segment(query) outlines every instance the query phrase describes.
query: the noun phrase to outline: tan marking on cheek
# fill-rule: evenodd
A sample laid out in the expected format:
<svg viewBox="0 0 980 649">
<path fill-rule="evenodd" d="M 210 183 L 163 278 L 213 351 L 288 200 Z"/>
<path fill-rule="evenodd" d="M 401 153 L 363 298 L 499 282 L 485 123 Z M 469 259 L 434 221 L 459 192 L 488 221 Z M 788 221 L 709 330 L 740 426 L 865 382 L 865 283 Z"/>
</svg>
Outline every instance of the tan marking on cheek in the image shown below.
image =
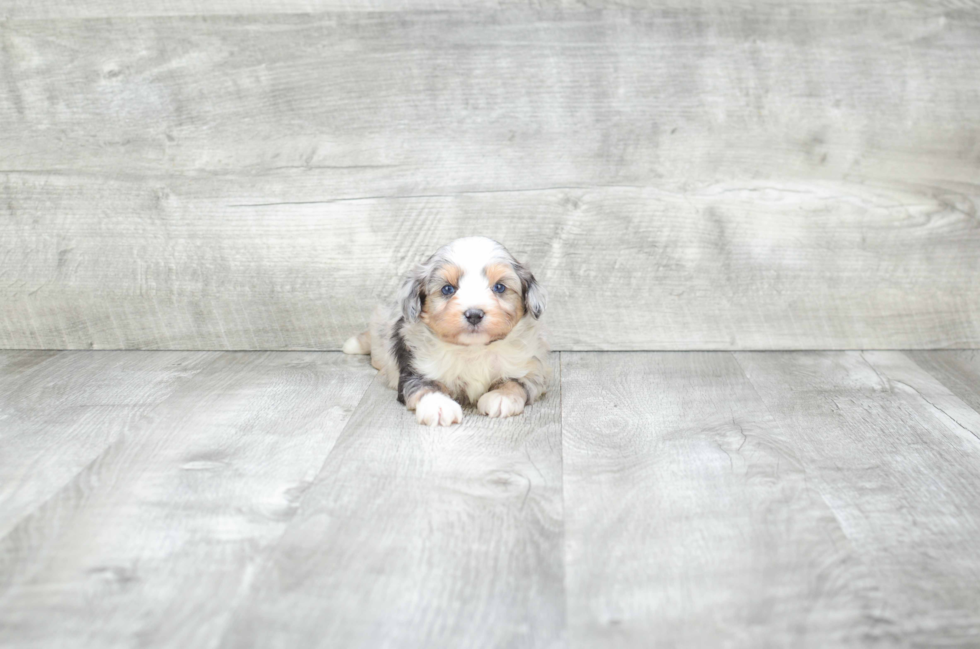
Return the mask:
<svg viewBox="0 0 980 649">
<path fill-rule="evenodd" d="M 524 315 L 524 309 L 523 300 L 519 294 L 512 291 L 508 291 L 501 295 L 495 295 L 495 301 L 501 314 L 501 319 L 505 321 L 497 330 L 502 331 L 506 329 L 504 336 L 511 330 Z"/>
<path fill-rule="evenodd" d="M 515 324 L 524 314 L 524 303 L 520 293 L 512 291 L 507 291 L 504 295 L 499 297 L 498 299 L 504 309 L 513 315 L 515 319 Z"/>
<path fill-rule="evenodd" d="M 433 332 L 443 340 L 454 343 L 463 329 L 462 308 L 454 297 L 447 299 L 440 294 L 431 294 L 427 297 L 426 304 L 431 309 L 423 309 L 422 320 Z"/>
<path fill-rule="evenodd" d="M 456 320 L 461 318 L 460 312 L 455 295 L 447 297 L 442 294 L 442 289 L 446 284 L 458 287 L 463 272 L 458 266 L 451 264 L 439 268 L 436 275 L 440 280 L 431 284 L 421 314 L 421 320 L 442 339 L 453 343 L 460 332 L 461 325 Z"/>
<path fill-rule="evenodd" d="M 483 329 L 492 341 L 503 339 L 509 334 L 517 322 L 520 318 L 517 312 L 512 309 L 504 309 L 505 300 L 498 299 L 493 306 L 485 310 L 485 316 L 483 322 Z"/>
</svg>

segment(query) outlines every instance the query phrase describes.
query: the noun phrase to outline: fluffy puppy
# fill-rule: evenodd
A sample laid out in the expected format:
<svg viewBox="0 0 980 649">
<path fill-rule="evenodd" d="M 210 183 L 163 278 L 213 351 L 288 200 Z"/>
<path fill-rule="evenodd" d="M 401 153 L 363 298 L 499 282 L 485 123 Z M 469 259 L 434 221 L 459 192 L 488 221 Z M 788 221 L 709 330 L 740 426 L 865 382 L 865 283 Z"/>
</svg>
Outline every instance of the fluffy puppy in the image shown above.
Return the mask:
<svg viewBox="0 0 980 649">
<path fill-rule="evenodd" d="M 461 403 L 475 404 L 479 413 L 493 417 L 515 416 L 544 393 L 551 375 L 547 357 L 548 348 L 538 323 L 545 306 L 545 294 L 531 272 L 519 262 L 498 242 L 479 236 L 457 240 L 445 246 L 409 273 L 403 285 L 397 303 L 376 308 L 368 330 L 347 340 L 342 350 L 349 354 L 371 354 L 372 365 L 385 374 L 390 387 L 397 389 L 398 401 L 415 412 L 418 423 L 429 425 L 449 425 L 463 421 Z"/>
</svg>

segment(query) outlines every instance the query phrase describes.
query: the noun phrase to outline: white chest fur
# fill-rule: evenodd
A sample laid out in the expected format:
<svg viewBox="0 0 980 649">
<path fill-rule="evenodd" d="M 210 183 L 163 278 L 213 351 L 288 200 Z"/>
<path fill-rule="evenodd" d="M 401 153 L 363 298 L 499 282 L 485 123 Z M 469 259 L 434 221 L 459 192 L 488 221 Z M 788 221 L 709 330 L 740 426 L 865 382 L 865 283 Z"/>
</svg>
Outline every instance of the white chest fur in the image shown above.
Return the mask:
<svg viewBox="0 0 980 649">
<path fill-rule="evenodd" d="M 547 351 L 537 328 L 537 323 L 529 318 L 524 318 L 505 339 L 487 345 L 467 346 L 446 343 L 435 336 L 426 326 L 421 324 L 405 337 L 413 349 L 413 366 L 421 375 L 444 384 L 454 395 L 465 395 L 468 400 L 475 403 L 494 381 L 509 378 L 523 378 L 539 366 Z"/>
</svg>

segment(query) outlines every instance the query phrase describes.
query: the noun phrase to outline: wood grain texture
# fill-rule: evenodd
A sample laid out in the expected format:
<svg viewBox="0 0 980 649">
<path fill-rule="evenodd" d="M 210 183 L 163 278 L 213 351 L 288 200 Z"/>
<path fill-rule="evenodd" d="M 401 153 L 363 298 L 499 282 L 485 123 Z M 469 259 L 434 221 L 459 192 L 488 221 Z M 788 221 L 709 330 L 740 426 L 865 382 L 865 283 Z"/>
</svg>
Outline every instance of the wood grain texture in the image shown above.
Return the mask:
<svg viewBox="0 0 980 649">
<path fill-rule="evenodd" d="M 463 424 L 449 429 L 420 427 L 379 378 L 368 391 L 320 473 L 303 498 L 298 515 L 254 582 L 249 597 L 237 610 L 222 647 L 550 647 L 563 645 L 565 620 L 563 589 L 560 400 L 557 380 L 549 394 L 518 417 L 492 420 L 466 409 Z"/>
<path fill-rule="evenodd" d="M 334 349 L 364 324 L 374 300 L 395 284 L 394 275 L 455 235 L 481 233 L 501 238 L 541 271 L 555 298 L 549 315 L 558 349 L 934 348 L 980 346 L 980 249 L 976 204 L 980 171 L 980 24 L 974 4 L 821 4 L 660 7 L 645 10 L 505 7 L 495 11 L 403 12 L 397 2 L 386 12 L 71 20 L 8 20 L 1 25 L 0 132 L 4 132 L 0 180 L 0 346 L 13 348 Z M 136 4 L 87 4 L 131 16 Z"/>
<path fill-rule="evenodd" d="M 415 198 L 348 200 L 297 205 L 236 206 L 213 194 L 211 182 L 189 183 L 173 194 L 164 182 L 116 181 L 90 186 L 73 178 L 20 179 L 6 184 L 15 217 L 7 221 L 1 257 L 16 281 L 0 287 L 6 306 L 0 314 L 0 347 L 223 349 L 339 348 L 346 337 L 364 329 L 374 303 L 393 296 L 402 273 L 441 243 L 472 232 L 496 237 L 530 265 L 551 293 L 545 320 L 556 349 L 736 349 L 962 347 L 980 344 L 980 227 L 951 194 L 877 189 L 842 184 L 776 189 L 755 184 L 720 186 L 682 193 L 639 188 L 564 189 Z M 264 202 L 258 180 L 249 188 L 234 180 L 236 201 Z M 129 216 L 152 203 L 153 219 L 131 221 Z"/>
<path fill-rule="evenodd" d="M 562 354 L 563 450 L 569 636 L 576 647 L 650 647 L 864 646 L 887 643 L 873 619 L 882 597 L 870 573 L 858 559 L 798 455 L 793 438 L 772 417 L 732 356 L 726 353 L 658 353 L 592 354 Z"/>
<path fill-rule="evenodd" d="M 948 351 L 933 351 L 911 352 L 907 353 L 915 363 L 935 377 L 951 392 L 976 411 L 980 411 L 980 351 L 974 350 Z"/>
<path fill-rule="evenodd" d="M 20 520 L 55 494 L 113 443 L 139 424 L 142 417 L 168 397 L 212 358 L 213 354 L 198 352 L 0 352 L 0 538 L 14 527 Z"/>
<path fill-rule="evenodd" d="M 980 528 L 980 427 L 980 417 L 908 358 L 899 352 L 837 353 L 792 354 L 740 353 L 735 354 L 774 416 L 794 431 L 803 466 L 838 518 L 852 547 L 871 571 L 885 600 L 873 615 L 880 632 L 901 640 L 907 646 L 976 647 L 980 632 L 980 560 L 975 548 Z"/>
<path fill-rule="evenodd" d="M 938 373 L 928 371 L 907 353 L 868 351 L 863 353 L 864 358 L 878 369 L 886 377 L 889 387 L 894 390 L 905 390 L 920 398 L 932 406 L 934 416 L 946 419 L 947 427 L 963 437 L 967 442 L 980 441 L 980 414 L 973 402 L 978 402 L 980 383 L 972 383 L 973 391 L 951 389 L 944 379 L 949 377 Z M 926 357 L 944 359 L 948 352 L 942 351 L 921 352 Z M 955 352 L 961 361 L 969 357 L 972 352 Z M 961 390 L 968 399 L 960 397 Z M 958 388 L 964 387 L 953 383 Z"/>
<path fill-rule="evenodd" d="M 618 0 L 614 3 L 594 0 L 551 0 L 547 2 L 523 0 L 215 0 L 205 3 L 198 0 L 169 0 L 165 3 L 144 3 L 133 0 L 77 0 L 68 5 L 52 0 L 6 0 L 0 8 L 0 19 L 23 20 L 75 18 L 109 18 L 166 16 L 303 14 L 321 12 L 411 12 L 434 11 L 488 11 L 542 8 L 571 11 L 594 10 L 609 6 L 619 9 L 651 9 L 649 0 Z M 889 5 L 897 9 L 930 9 L 934 11 L 975 9 L 979 6 L 976 0 L 897 0 Z M 786 5 L 778 0 L 703 0 L 699 6 L 751 9 Z M 877 8 L 882 5 L 877 0 L 838 0 L 829 4 L 826 0 L 797 0 L 793 5 L 835 6 L 841 8 Z M 656 9 L 688 9 L 692 3 L 683 0 L 657 0 Z"/>
<path fill-rule="evenodd" d="M 361 358 L 319 353 L 0 352 L 0 568 L 0 647 L 281 647 L 478 646 L 975 647 L 980 636 L 980 562 L 975 548 L 980 526 L 980 414 L 970 404 L 976 360 L 972 353 L 562 353 L 550 395 L 518 418 L 491 421 L 469 410 L 464 425 L 447 429 L 420 428 Z"/>
<path fill-rule="evenodd" d="M 104 647 L 108 646 L 215 647 L 237 600 L 247 589 L 259 557 L 276 542 L 295 512 L 299 498 L 317 472 L 374 373 L 360 358 L 314 353 L 230 353 L 218 355 L 98 456 L 71 483 L 0 539 L 0 645 L 24 647 Z"/>
</svg>

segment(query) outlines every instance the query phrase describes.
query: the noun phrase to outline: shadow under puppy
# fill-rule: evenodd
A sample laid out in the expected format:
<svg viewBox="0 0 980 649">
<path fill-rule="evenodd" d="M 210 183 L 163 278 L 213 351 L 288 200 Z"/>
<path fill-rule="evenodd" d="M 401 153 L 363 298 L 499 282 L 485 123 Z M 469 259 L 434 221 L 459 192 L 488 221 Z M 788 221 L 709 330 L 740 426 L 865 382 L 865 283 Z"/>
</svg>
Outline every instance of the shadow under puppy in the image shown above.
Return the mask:
<svg viewBox="0 0 980 649">
<path fill-rule="evenodd" d="M 547 359 L 548 347 L 538 323 L 545 306 L 545 294 L 533 275 L 499 243 L 480 236 L 453 240 L 408 274 L 396 304 L 379 306 L 372 316 L 369 330 L 347 340 L 342 350 L 349 354 L 371 354 L 372 366 L 384 373 L 390 387 L 398 390 L 398 401 L 415 411 L 418 423 L 429 425 L 449 425 L 463 421 L 461 403 L 474 403 L 480 413 L 493 417 L 516 416 L 543 394 L 552 374 Z"/>
</svg>

